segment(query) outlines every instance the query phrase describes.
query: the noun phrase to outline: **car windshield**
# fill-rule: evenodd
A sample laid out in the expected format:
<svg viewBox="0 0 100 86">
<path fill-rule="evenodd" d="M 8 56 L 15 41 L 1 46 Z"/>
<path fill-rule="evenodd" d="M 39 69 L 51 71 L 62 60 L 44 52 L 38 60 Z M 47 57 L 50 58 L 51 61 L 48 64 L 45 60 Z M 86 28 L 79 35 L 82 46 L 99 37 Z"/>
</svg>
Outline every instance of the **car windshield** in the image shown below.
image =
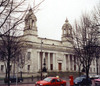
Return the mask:
<svg viewBox="0 0 100 86">
<path fill-rule="evenodd" d="M 80 81 L 85 77 L 78 77 L 74 80 L 76 81 Z"/>
<path fill-rule="evenodd" d="M 50 82 L 51 80 L 51 78 L 45 78 L 44 81 Z"/>
<path fill-rule="evenodd" d="M 16 78 L 16 76 L 10 76 L 10 78 Z"/>
</svg>

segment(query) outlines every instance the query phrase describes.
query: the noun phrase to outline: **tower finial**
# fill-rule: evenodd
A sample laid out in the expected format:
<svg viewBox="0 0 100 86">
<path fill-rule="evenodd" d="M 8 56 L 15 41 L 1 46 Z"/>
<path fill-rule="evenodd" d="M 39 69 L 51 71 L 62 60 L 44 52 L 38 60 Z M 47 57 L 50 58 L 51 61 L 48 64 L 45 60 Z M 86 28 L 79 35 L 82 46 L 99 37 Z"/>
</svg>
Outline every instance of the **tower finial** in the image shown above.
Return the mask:
<svg viewBox="0 0 100 86">
<path fill-rule="evenodd" d="M 66 18 L 65 22 L 68 22 L 68 19 Z"/>
<path fill-rule="evenodd" d="M 32 12 L 32 8 L 30 6 L 29 12 Z"/>
</svg>

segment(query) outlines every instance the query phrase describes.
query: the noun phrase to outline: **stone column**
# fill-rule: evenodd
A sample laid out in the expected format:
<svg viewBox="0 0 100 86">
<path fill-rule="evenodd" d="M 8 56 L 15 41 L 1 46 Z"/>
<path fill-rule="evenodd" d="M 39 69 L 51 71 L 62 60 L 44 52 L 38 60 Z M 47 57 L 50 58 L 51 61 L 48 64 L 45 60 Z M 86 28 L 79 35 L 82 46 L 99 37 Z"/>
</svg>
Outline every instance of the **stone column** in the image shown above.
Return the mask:
<svg viewBox="0 0 100 86">
<path fill-rule="evenodd" d="M 72 54 L 72 70 L 74 70 L 74 56 Z"/>
<path fill-rule="evenodd" d="M 45 57 L 45 53 L 43 51 L 42 63 L 43 65 Z"/>
<path fill-rule="evenodd" d="M 42 63 L 42 69 L 44 66 L 44 64 L 43 66 L 45 57 L 45 52 L 43 52 Z"/>
<path fill-rule="evenodd" d="M 66 70 L 68 71 L 69 70 L 68 67 L 69 67 L 68 60 L 68 55 L 67 53 L 65 57 L 66 59 Z"/>
<path fill-rule="evenodd" d="M 64 69 L 62 70 L 66 71 L 67 66 L 66 68 L 66 55 L 65 54 L 63 55 L 64 57 L 63 63 L 64 61 L 63 65 L 64 67 L 63 66 Z"/>
<path fill-rule="evenodd" d="M 68 69 L 70 72 L 70 55 L 68 55 Z"/>
<path fill-rule="evenodd" d="M 56 71 L 58 67 L 57 66 L 57 62 L 56 53 L 54 54 L 55 60 L 55 69 Z"/>
<path fill-rule="evenodd" d="M 36 53 L 38 54 L 38 70 L 40 70 L 40 62 L 41 64 L 40 59 L 40 52 Z"/>
<path fill-rule="evenodd" d="M 56 68 L 56 64 L 55 53 L 53 53 L 53 70 L 57 69 Z"/>
<path fill-rule="evenodd" d="M 50 53 L 48 53 L 48 70 L 50 70 Z"/>
<path fill-rule="evenodd" d="M 78 71 L 78 66 L 77 61 L 77 57 L 75 55 L 75 61 L 76 67 L 76 71 Z"/>
</svg>

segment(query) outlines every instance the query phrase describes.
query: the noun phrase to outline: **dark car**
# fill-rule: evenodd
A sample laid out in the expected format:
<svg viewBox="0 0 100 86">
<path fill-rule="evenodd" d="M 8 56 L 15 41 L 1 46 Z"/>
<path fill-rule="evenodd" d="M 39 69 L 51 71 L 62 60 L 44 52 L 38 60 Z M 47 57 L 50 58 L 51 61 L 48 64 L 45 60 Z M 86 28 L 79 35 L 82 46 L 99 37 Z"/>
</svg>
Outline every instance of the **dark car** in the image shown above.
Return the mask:
<svg viewBox="0 0 100 86">
<path fill-rule="evenodd" d="M 43 80 L 39 81 L 36 82 L 35 86 L 66 86 L 66 81 L 61 79 L 57 77 L 48 77 Z"/>
<path fill-rule="evenodd" d="M 16 76 L 10 76 L 10 80 L 9 78 L 10 83 L 13 83 L 17 81 L 18 82 L 22 82 L 23 80 L 23 78 L 17 77 L 16 79 Z M 4 82 L 7 83 L 8 83 L 8 78 L 4 78 Z"/>
<path fill-rule="evenodd" d="M 92 83 L 90 78 L 89 77 L 87 81 L 86 76 L 81 76 L 74 79 L 74 84 L 75 86 L 79 86 L 86 85 L 91 86 Z"/>
</svg>

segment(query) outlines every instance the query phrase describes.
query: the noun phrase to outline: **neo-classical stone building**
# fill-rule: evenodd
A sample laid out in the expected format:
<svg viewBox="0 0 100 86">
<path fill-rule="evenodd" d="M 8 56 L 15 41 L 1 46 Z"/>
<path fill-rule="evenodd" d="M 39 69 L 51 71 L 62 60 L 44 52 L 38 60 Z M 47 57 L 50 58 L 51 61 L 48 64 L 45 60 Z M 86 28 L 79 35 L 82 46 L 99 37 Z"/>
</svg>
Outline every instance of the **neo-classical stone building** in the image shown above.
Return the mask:
<svg viewBox="0 0 100 86">
<path fill-rule="evenodd" d="M 36 74 L 35 75 L 39 74 L 40 70 L 41 72 L 41 66 L 43 69 L 44 65 L 44 59 L 46 64 L 47 65 L 45 65 L 48 72 L 55 72 L 53 71 L 58 72 L 60 71 L 65 72 L 76 72 L 78 71 L 78 67 L 75 63 L 76 58 L 75 57 L 73 53 L 73 48 L 72 43 L 73 45 L 72 34 L 72 28 L 67 19 L 65 21 L 64 25 L 62 27 L 62 36 L 61 41 L 51 39 L 43 38 L 38 37 L 38 29 L 36 24 L 37 20 L 36 16 L 34 14 L 31 9 L 30 9 L 28 14 L 26 15 L 25 20 L 25 24 L 24 33 L 22 37 L 27 41 L 25 42 L 27 46 L 26 47 L 26 53 L 25 51 L 26 55 L 25 56 L 27 60 L 27 64 L 24 67 L 22 71 L 23 71 L 25 75 L 32 75 Z M 94 61 L 91 66 L 91 70 L 90 71 L 91 73 L 95 73 L 96 71 L 96 62 Z M 0 72 L 3 73 L 5 72 L 4 67 L 4 66 L 2 63 L 0 66 Z M 41 65 L 42 63 L 42 67 Z"/>
</svg>

